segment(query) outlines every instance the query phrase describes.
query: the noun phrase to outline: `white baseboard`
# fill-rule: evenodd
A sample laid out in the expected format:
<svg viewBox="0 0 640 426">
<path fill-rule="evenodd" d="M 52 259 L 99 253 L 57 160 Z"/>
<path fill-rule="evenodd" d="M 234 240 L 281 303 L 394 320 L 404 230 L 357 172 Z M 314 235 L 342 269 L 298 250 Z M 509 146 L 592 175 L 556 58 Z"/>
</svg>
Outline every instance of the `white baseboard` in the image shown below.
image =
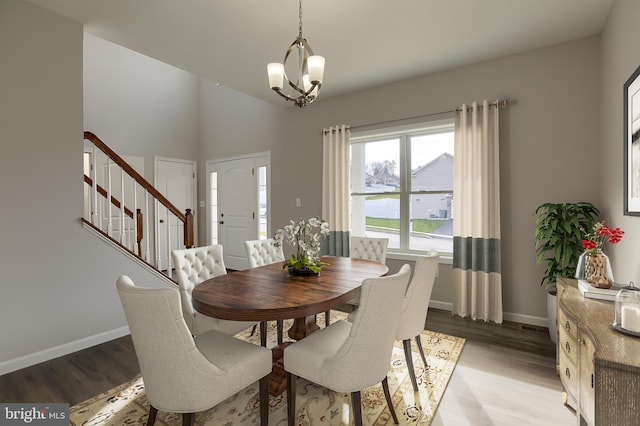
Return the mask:
<svg viewBox="0 0 640 426">
<path fill-rule="evenodd" d="M 545 317 L 539 317 L 514 313 L 504 312 L 503 317 L 504 320 L 518 323 L 523 324 L 532 325 L 542 327 L 548 327 L 548 319 Z M 443 310 L 451 312 L 453 309 L 451 302 L 446 302 L 434 300 L 430 300 L 429 307 L 431 308 Z"/>
<path fill-rule="evenodd" d="M 62 356 L 106 342 L 130 334 L 128 325 L 120 328 L 101 333 L 81 339 L 64 344 L 0 363 L 0 375 L 6 374 L 15 371 L 46 361 Z"/>
</svg>

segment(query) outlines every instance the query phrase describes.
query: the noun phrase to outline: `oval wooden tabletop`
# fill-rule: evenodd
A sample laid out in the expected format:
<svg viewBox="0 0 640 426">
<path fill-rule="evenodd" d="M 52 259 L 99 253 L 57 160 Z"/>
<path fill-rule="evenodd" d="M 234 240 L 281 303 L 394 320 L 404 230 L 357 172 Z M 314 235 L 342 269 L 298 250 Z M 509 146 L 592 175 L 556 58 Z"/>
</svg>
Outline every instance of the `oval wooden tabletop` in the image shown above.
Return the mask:
<svg viewBox="0 0 640 426">
<path fill-rule="evenodd" d="M 365 279 L 383 276 L 388 273 L 388 266 L 368 260 L 326 256 L 321 259 L 329 264 L 323 267 L 319 275 L 305 276 L 292 276 L 281 262 L 241 271 L 236 271 L 207 280 L 195 287 L 192 294 L 194 308 L 202 314 L 223 319 L 242 321 L 257 321 L 299 318 L 324 312 L 359 296 L 361 283 Z"/>
</svg>

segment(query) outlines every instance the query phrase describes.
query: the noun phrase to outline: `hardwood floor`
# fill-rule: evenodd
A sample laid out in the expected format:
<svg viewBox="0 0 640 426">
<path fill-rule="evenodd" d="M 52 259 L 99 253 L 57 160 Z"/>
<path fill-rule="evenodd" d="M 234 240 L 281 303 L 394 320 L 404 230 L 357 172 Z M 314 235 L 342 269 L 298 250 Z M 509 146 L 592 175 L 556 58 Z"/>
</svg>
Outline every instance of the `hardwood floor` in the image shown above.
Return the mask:
<svg viewBox="0 0 640 426">
<path fill-rule="evenodd" d="M 555 349 L 545 328 L 527 327 L 507 322 L 500 326 L 454 317 L 448 312 L 430 309 L 426 324 L 427 329 L 466 338 L 467 342 L 434 419 L 432 425 L 476 426 L 519 425 L 576 425 L 575 415 L 562 404 L 562 388 L 556 372 Z M 140 373 L 130 337 L 126 336 L 100 345 L 8 374 L 0 376 L 0 402 L 68 402 L 71 406 L 131 379 Z"/>
</svg>

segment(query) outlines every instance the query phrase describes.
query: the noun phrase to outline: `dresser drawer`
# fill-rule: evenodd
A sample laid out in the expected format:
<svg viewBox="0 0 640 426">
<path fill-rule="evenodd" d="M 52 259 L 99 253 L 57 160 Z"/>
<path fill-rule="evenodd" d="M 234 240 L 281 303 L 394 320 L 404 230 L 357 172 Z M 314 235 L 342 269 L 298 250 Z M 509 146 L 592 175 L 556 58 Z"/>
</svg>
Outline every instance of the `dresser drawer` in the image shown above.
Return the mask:
<svg viewBox="0 0 640 426">
<path fill-rule="evenodd" d="M 560 351 L 559 358 L 559 373 L 561 381 L 565 390 L 569 395 L 569 405 L 572 405 L 574 409 L 577 408 L 576 404 L 578 400 L 578 385 L 579 387 L 577 364 L 571 359 L 570 359 L 565 351 Z"/>
<path fill-rule="evenodd" d="M 564 333 L 563 332 L 572 337 L 574 341 L 578 341 L 577 340 L 578 329 L 577 324 L 574 320 L 570 319 L 562 309 L 558 309 L 558 322 L 557 326 L 560 333 Z"/>
</svg>

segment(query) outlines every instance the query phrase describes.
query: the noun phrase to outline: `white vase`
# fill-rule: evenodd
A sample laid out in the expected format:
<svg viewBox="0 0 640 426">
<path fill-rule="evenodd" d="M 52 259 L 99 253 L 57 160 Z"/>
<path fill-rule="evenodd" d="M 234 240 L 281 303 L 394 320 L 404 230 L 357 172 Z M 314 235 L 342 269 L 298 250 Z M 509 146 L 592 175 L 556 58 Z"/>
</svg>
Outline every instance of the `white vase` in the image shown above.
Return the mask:
<svg viewBox="0 0 640 426">
<path fill-rule="evenodd" d="M 547 307 L 548 327 L 551 341 L 557 344 L 557 299 L 556 295 L 548 292 L 547 295 Z"/>
</svg>

